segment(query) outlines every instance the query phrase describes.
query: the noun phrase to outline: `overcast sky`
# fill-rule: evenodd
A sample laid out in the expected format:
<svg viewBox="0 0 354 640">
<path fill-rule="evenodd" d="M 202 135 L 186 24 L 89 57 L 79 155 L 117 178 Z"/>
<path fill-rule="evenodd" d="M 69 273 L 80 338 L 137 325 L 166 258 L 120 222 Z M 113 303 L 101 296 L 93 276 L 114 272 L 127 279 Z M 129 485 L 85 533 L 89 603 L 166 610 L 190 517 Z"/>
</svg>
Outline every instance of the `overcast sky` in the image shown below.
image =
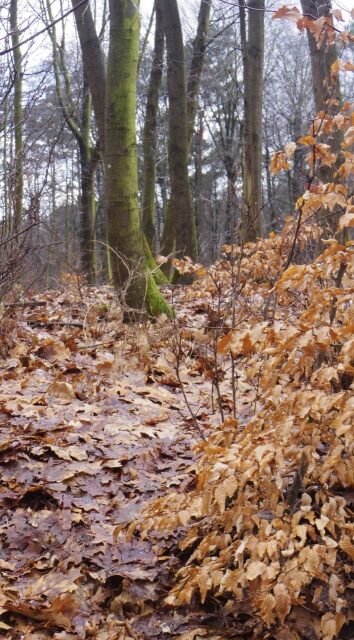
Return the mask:
<svg viewBox="0 0 354 640">
<path fill-rule="evenodd" d="M 186 15 L 190 14 L 195 15 L 198 9 L 199 0 L 178 0 L 180 10 Z M 333 8 L 338 8 L 344 11 L 349 11 L 354 8 L 354 0 L 332 0 Z M 141 11 L 144 18 L 151 12 L 153 6 L 154 0 L 140 0 Z M 300 5 L 300 2 L 296 0 L 280 0 L 276 3 L 280 6 L 286 5 L 289 6 Z M 228 0 L 228 6 L 230 6 L 230 0 Z M 344 18 L 349 16 L 347 15 L 343 15 Z M 237 0 L 235 0 L 235 5 L 237 5 Z M 272 4 L 276 4 L 273 1 Z"/>
</svg>

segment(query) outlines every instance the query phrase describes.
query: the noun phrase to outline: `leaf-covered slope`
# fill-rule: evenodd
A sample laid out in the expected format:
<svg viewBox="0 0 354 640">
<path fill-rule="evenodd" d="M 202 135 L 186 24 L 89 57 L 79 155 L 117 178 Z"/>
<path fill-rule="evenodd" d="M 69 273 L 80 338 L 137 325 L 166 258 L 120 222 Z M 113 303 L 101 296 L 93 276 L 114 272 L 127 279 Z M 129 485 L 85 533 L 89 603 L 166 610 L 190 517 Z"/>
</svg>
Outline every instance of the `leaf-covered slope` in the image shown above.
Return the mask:
<svg viewBox="0 0 354 640">
<path fill-rule="evenodd" d="M 132 523 L 130 534 L 138 529 L 143 540 L 160 532 L 184 530 L 180 547 L 186 561 L 177 574 L 175 583 L 165 603 L 177 607 L 202 603 L 209 610 L 219 603 L 230 626 L 246 614 L 256 622 L 247 637 L 272 637 L 285 639 L 350 637 L 352 608 L 354 451 L 354 399 L 353 395 L 354 357 L 353 243 L 342 246 L 332 240 L 322 255 L 309 265 L 292 265 L 274 283 L 272 270 L 280 267 L 284 243 L 277 237 L 247 249 L 242 258 L 238 252 L 233 269 L 226 263 L 212 268 L 194 290 L 199 297 L 204 296 L 217 312 L 220 322 L 204 326 L 211 346 L 217 331 L 216 355 L 218 360 L 221 396 L 225 420 L 198 448 L 202 455 L 196 467 L 195 488 L 186 494 L 178 492 L 159 498 L 145 510 L 143 518 Z M 245 397 L 237 398 L 236 420 L 227 412 L 241 383 L 252 390 L 247 407 L 250 417 L 245 420 L 239 402 L 245 402 Z M 234 329 L 230 325 L 232 295 L 235 304 Z M 201 339 L 197 329 L 194 338 L 196 343 Z M 231 378 L 231 363 L 237 375 Z"/>
</svg>

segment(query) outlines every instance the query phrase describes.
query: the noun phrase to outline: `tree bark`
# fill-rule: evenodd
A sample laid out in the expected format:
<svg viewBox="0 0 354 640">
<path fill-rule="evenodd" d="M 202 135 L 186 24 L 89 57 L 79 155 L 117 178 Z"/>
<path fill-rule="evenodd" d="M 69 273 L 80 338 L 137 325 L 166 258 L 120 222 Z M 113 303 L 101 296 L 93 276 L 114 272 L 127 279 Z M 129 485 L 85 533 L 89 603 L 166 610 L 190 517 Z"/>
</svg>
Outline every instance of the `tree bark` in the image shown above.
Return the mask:
<svg viewBox="0 0 354 640">
<path fill-rule="evenodd" d="M 17 0 L 11 0 L 10 5 L 10 22 L 12 46 L 14 49 L 13 53 L 14 69 L 14 77 L 13 121 L 15 142 L 14 159 L 13 200 L 13 232 L 18 233 L 21 224 L 23 205 L 23 121 L 22 98 L 22 85 L 23 79 L 21 50 L 19 46 L 18 11 Z"/>
<path fill-rule="evenodd" d="M 188 124 L 187 101 L 183 38 L 177 0 L 164 0 L 163 7 L 163 16 L 168 58 L 168 68 L 167 79 L 169 102 L 169 140 L 168 149 L 170 180 L 171 184 L 170 211 L 173 216 L 176 235 L 176 250 L 178 258 L 188 255 L 193 260 L 197 260 L 197 245 L 194 212 L 188 172 Z"/>
<path fill-rule="evenodd" d="M 190 149 L 193 136 L 198 105 L 198 100 L 201 78 L 203 67 L 208 34 L 209 30 L 210 16 L 212 0 L 201 0 L 198 18 L 197 33 L 193 43 L 192 55 L 187 86 L 187 103 L 188 125 L 188 141 Z"/>
<path fill-rule="evenodd" d="M 96 234 L 95 230 L 96 210 L 95 185 L 95 170 L 98 159 L 97 153 L 91 146 L 90 141 L 92 108 L 91 103 L 91 96 L 87 80 L 84 73 L 83 92 L 83 98 L 81 122 L 81 130 L 82 136 L 79 143 L 80 155 L 81 177 L 81 206 L 80 229 L 81 251 L 82 266 L 83 272 L 87 275 L 89 284 L 94 284 L 96 280 L 97 265 L 96 250 Z"/>
<path fill-rule="evenodd" d="M 91 131 L 92 101 L 88 79 L 84 69 L 83 76 L 83 94 L 80 118 L 75 115 L 76 106 L 72 97 L 70 78 L 65 60 L 65 53 L 63 49 L 58 47 L 55 25 L 48 31 L 52 42 L 54 72 L 57 96 L 66 124 L 76 140 L 79 149 L 81 177 L 80 184 L 80 231 L 81 263 L 82 271 L 88 279 L 89 284 L 94 284 L 96 279 L 96 271 L 95 220 L 96 205 L 95 201 L 94 178 L 95 168 L 99 158 L 98 152 L 92 148 L 90 139 Z M 50 1 L 47 0 L 47 9 L 49 22 L 53 23 L 53 16 Z"/>
<path fill-rule="evenodd" d="M 340 86 L 339 74 L 331 74 L 331 65 L 338 60 L 337 48 L 335 43 L 330 44 L 326 36 L 319 48 L 311 31 L 307 27 L 307 34 L 311 64 L 313 93 L 316 111 L 331 115 L 335 114 L 340 107 L 342 100 Z M 341 150 L 342 132 L 335 128 L 325 141 L 331 144 L 332 150 L 337 156 L 337 160 L 332 166 L 320 166 L 317 173 L 320 180 L 324 183 L 338 182 L 337 170 L 341 162 Z M 321 17 L 332 17 L 332 0 L 322 0 L 318 2 L 314 0 L 301 0 L 302 13 L 315 20 Z M 332 235 L 336 233 L 340 213 L 334 211 L 331 217 L 326 217 L 321 209 L 319 213 L 319 219 L 324 218 L 322 224 L 324 236 Z"/>
<path fill-rule="evenodd" d="M 110 16 L 110 29 L 106 92 L 105 137 L 106 206 L 108 226 L 108 237 L 111 250 L 113 276 L 117 288 L 124 293 L 128 316 L 133 316 L 145 307 L 151 315 L 155 316 L 163 312 L 170 314 L 170 309 L 160 293 L 148 268 L 140 224 L 138 197 L 137 150 L 136 141 L 136 87 L 139 44 L 139 12 L 136 3 L 131 0 L 109 0 Z"/>
<path fill-rule="evenodd" d="M 331 78 L 331 66 L 338 58 L 337 48 L 335 43 L 329 45 L 326 37 L 319 48 L 315 38 L 308 28 L 307 33 L 310 55 L 313 85 L 313 91 L 316 111 L 327 111 L 331 112 L 336 110 L 336 102 L 340 104 L 341 98 L 340 85 L 338 76 Z M 301 6 L 303 14 L 315 20 L 321 17 L 331 17 L 332 13 L 332 5 L 331 0 L 322 0 L 319 2 L 316 0 L 301 0 Z"/>
<path fill-rule="evenodd" d="M 79 0 L 72 0 L 72 5 L 75 9 L 74 14 L 81 47 L 84 68 L 89 84 L 92 96 L 93 107 L 95 115 L 99 139 L 99 146 L 100 150 L 104 150 L 105 112 L 105 78 L 106 74 L 103 53 L 93 18 L 89 2 L 78 7 Z"/>
<path fill-rule="evenodd" d="M 263 84 L 264 40 L 264 12 L 265 4 L 264 0 L 248 0 L 248 33 L 246 37 L 246 27 L 245 4 L 243 0 L 240 5 L 241 38 L 243 54 L 244 76 L 244 150 L 243 209 L 241 219 L 241 237 L 243 241 L 255 241 L 262 232 L 262 211 L 263 207 L 262 188 L 262 118 Z"/>
<path fill-rule="evenodd" d="M 155 233 L 156 235 L 155 205 L 156 169 L 157 119 L 158 105 L 162 74 L 164 46 L 164 37 L 162 15 L 162 7 L 161 0 L 156 0 L 155 12 L 156 10 L 155 34 L 154 51 L 149 84 L 147 99 L 143 138 L 144 165 L 143 172 L 143 195 L 142 218 L 143 230 L 150 248 L 153 253 L 155 250 Z"/>
</svg>

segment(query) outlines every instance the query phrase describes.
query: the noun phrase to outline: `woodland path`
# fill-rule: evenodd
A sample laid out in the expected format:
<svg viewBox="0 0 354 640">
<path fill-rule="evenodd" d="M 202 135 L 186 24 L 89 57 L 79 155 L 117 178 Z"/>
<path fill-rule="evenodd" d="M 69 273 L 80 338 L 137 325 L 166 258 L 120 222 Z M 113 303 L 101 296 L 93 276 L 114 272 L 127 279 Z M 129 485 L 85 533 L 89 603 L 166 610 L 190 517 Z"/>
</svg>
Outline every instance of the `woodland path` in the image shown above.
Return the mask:
<svg viewBox="0 0 354 640">
<path fill-rule="evenodd" d="M 189 470 L 193 456 L 195 433 L 189 423 L 180 389 L 164 370 L 162 362 L 151 360 L 155 342 L 163 345 L 166 335 L 163 324 L 155 326 L 150 333 L 123 325 L 113 303 L 114 298 L 111 289 L 81 289 L 70 282 L 65 291 L 47 293 L 32 299 L 33 306 L 15 306 L 7 312 L 2 339 L 0 418 L 0 444 L 1 500 L 0 523 L 1 551 L 0 629 L 6 638 L 57 638 L 61 640 L 89 637 L 100 639 L 139 637 L 139 626 L 145 638 L 180 636 L 197 625 L 178 615 L 168 625 L 158 613 L 152 616 L 154 606 L 166 592 L 175 560 L 168 561 L 168 543 L 160 565 L 149 541 L 133 539 L 129 543 L 121 533 L 115 541 L 113 535 L 117 525 L 132 521 L 144 503 L 171 488 L 182 490 L 193 480 Z M 149 627 L 144 619 L 133 632 L 128 620 L 148 613 Z"/>
</svg>

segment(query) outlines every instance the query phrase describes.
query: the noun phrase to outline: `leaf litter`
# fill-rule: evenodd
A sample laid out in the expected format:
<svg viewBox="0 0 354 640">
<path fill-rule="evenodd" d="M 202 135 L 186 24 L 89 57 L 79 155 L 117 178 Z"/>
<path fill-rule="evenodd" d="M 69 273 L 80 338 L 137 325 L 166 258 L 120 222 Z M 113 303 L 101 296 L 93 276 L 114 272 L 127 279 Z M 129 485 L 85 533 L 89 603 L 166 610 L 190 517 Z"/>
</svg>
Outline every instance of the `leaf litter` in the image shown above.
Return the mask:
<svg viewBox="0 0 354 640">
<path fill-rule="evenodd" d="M 321 256 L 309 264 L 294 264 L 283 271 L 292 236 L 286 228 L 283 234 L 236 251 L 226 246 L 224 258 L 208 269 L 180 261 L 180 271 L 191 269 L 198 275 L 193 286 L 167 289 L 176 310 L 176 321 L 161 320 L 147 327 L 124 325 L 110 288 L 66 287 L 65 293 L 49 291 L 35 298 L 43 304 L 37 308 L 15 308 L 7 314 L 1 338 L 0 456 L 1 476 L 0 626 L 4 637 L 67 640 L 76 638 L 119 639 L 275 638 L 281 640 L 353 638 L 353 628 L 353 388 L 354 369 L 353 314 L 353 244 L 329 243 Z M 304 227 L 298 245 L 305 247 L 309 230 Z M 338 284 L 339 268 L 344 275 Z"/>
</svg>

